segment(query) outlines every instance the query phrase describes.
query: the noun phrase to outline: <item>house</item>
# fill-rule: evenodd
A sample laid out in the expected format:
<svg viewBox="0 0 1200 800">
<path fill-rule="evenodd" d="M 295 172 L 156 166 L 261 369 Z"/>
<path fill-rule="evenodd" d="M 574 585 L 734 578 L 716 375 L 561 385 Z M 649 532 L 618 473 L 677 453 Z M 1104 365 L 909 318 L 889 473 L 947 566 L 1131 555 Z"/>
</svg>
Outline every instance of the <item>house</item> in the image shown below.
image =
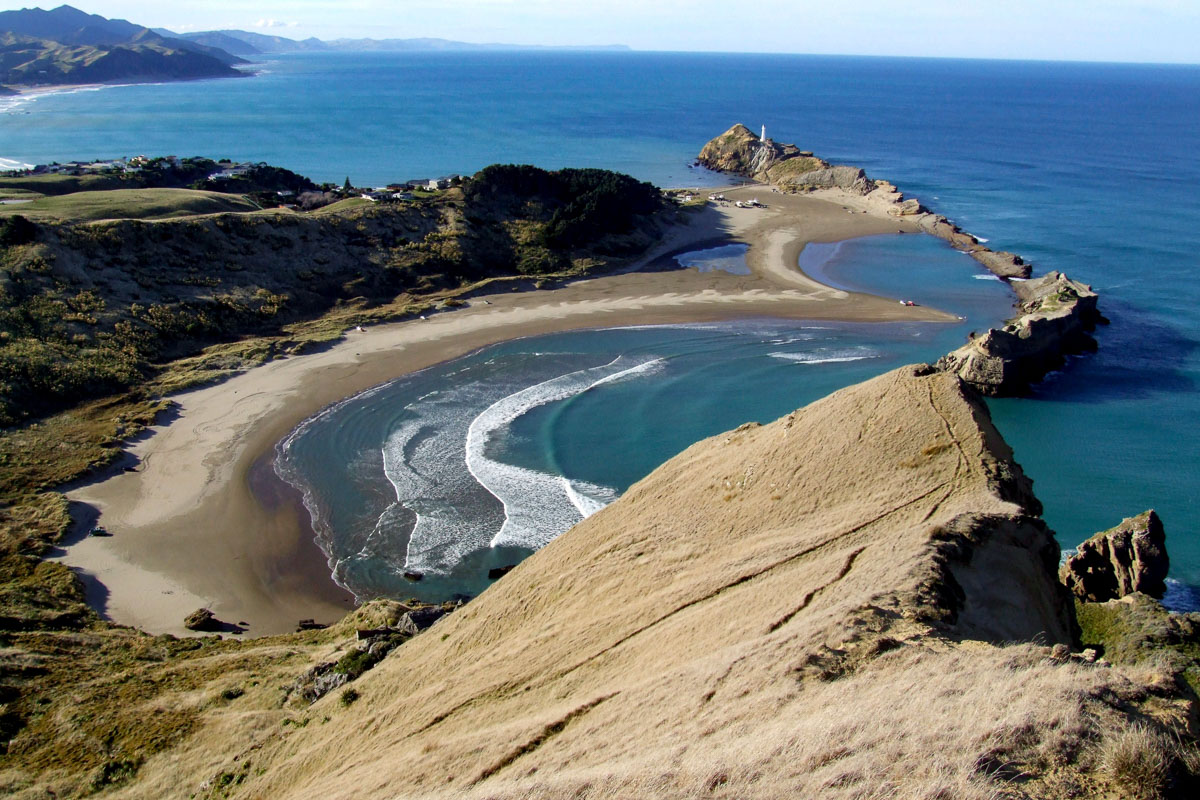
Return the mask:
<svg viewBox="0 0 1200 800">
<path fill-rule="evenodd" d="M 208 176 L 208 180 L 212 181 L 229 178 L 237 178 L 245 175 L 257 166 L 247 162 L 227 167 L 218 172 L 212 174 Z"/>
</svg>

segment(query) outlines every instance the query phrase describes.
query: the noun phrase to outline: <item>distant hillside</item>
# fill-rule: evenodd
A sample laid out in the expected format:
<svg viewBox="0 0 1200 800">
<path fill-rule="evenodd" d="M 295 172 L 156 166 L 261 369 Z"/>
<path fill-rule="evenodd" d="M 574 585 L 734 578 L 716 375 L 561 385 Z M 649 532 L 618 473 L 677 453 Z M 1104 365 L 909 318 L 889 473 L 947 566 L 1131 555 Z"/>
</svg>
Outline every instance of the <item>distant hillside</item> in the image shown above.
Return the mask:
<svg viewBox="0 0 1200 800">
<path fill-rule="evenodd" d="M 232 66 L 247 61 L 218 47 L 165 36 L 125 20 L 110 20 L 65 5 L 49 11 L 38 9 L 0 12 L 0 83 L 25 86 L 41 86 L 86 83 L 110 83 L 146 80 L 175 80 L 218 77 L 234 77 L 243 75 Z"/>
<path fill-rule="evenodd" d="M 332 49 L 329 45 L 315 38 L 299 41 L 287 38 L 237 30 L 223 30 L 176 34 L 170 31 L 158 29 L 158 33 L 205 45 L 222 46 L 219 42 L 232 40 L 240 43 L 244 47 L 251 48 L 253 52 L 223 48 L 231 52 L 236 52 L 240 55 L 250 55 L 264 53 L 280 53 L 314 51 L 323 51 Z"/>
<path fill-rule="evenodd" d="M 17 86 L 48 86 L 73 84 L 114 83 L 148 80 L 176 80 L 243 76 L 242 72 L 207 55 L 150 44 L 104 45 L 65 45 L 54 41 L 7 33 L 0 35 L 0 83 Z"/>
<path fill-rule="evenodd" d="M 221 47 L 228 51 L 242 54 L 334 51 L 361 52 L 428 52 L 553 50 L 628 51 L 630 47 L 623 45 L 571 46 L 546 46 L 497 43 L 471 43 L 435 38 L 381 39 L 341 39 L 326 41 L 312 38 L 301 41 L 235 30 L 227 30 L 177 34 L 164 30 L 158 30 L 163 34 L 202 44 Z M 251 53 L 237 48 L 230 39 L 254 49 Z"/>
</svg>

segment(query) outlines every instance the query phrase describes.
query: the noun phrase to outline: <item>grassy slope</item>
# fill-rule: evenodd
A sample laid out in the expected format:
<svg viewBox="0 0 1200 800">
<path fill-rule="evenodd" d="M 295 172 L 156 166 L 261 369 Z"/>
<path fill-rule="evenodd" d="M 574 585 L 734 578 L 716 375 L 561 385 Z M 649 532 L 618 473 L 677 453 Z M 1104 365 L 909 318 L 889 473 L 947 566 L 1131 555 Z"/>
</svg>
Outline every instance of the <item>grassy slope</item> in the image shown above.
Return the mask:
<svg viewBox="0 0 1200 800">
<path fill-rule="evenodd" d="M 60 797 L 85 795 L 133 775 L 142 759 L 190 734 L 203 715 L 232 709 L 275 726 L 294 713 L 279 708 L 280 687 L 294 679 L 328 638 L 315 634 L 256 643 L 194 646 L 109 626 L 85 605 L 81 587 L 69 570 L 40 559 L 70 528 L 67 504 L 54 488 L 115 459 L 123 441 L 148 425 L 170 404 L 162 396 L 336 339 L 355 324 L 404 318 L 493 283 L 535 274 L 541 280 L 577 275 L 654 240 L 655 215 L 648 215 L 637 230 L 600 238 L 607 252 L 546 246 L 541 237 L 554 206 L 517 220 L 504 208 L 466 201 L 456 189 L 395 206 L 353 200 L 310 214 L 267 212 L 193 215 L 156 221 L 40 221 L 32 241 L 0 249 L 0 291 L 4 296 L 0 326 L 0 362 L 17 369 L 0 381 L 9 414 L 32 414 L 32 420 L 0 429 L 0 783 L 0 794 L 18 793 L 31 781 L 54 787 Z M 107 178 L 23 178 L 14 187 L 44 193 L 59 208 L 111 218 L 115 210 L 79 202 L 78 188 L 94 189 Z M 129 211 L 136 197 L 139 214 L 156 207 L 154 199 L 192 197 L 198 193 L 122 190 L 105 193 Z M 13 387 L 21 368 L 48 382 L 23 395 Z"/>
<path fill-rule="evenodd" d="M 257 210 L 258 206 L 243 197 L 221 193 L 186 189 L 117 189 L 85 191 L 35 199 L 31 202 L 11 205 L 0 205 L 0 217 L 18 214 L 35 221 L 92 221 L 110 219 L 160 219 L 219 213 L 241 213 Z"/>
<path fill-rule="evenodd" d="M 87 191 L 98 191 L 125 188 L 129 185 L 128 181 L 119 176 L 98 174 L 77 176 L 67 175 L 44 175 L 15 177 L 0 175 L 0 190 L 18 190 L 52 196 Z"/>
<path fill-rule="evenodd" d="M 286 680 L 313 660 L 346 660 L 335 648 L 350 632 L 330 631 L 326 640 L 290 638 L 181 658 L 145 641 L 148 665 L 125 662 L 127 685 L 104 672 L 85 681 L 87 691 L 108 690 L 118 700 L 88 712 L 55 704 L 34 729 L 69 745 L 78 729 L 97 739 L 141 711 L 157 724 L 88 758 L 91 780 L 129 780 L 118 797 L 374 798 L 842 798 L 1152 797 L 1172 788 L 1185 797 L 1186 705 L 1164 669 L 1109 669 L 1054 657 L 1047 644 L 994 645 L 996 641 L 1063 638 L 1069 606 L 1058 592 L 1048 533 L 1026 515 L 1029 488 L 982 410 L 953 377 L 898 370 L 824 399 L 767 426 L 746 426 L 697 444 L 635 486 L 623 498 L 536 553 L 481 597 L 400 648 L 352 685 L 356 701 L 332 694 L 305 708 L 285 704 Z M 1138 769 L 1162 757 L 1162 771 Z M 135 687 L 154 680 L 147 697 Z"/>
</svg>

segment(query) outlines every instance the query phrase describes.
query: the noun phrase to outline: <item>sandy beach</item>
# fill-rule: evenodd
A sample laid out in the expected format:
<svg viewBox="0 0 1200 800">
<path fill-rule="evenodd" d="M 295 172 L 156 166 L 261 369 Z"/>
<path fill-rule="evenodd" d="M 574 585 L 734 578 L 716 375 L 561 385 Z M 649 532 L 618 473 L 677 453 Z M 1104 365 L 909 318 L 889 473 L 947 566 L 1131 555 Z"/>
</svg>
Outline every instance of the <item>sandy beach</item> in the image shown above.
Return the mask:
<svg viewBox="0 0 1200 800">
<path fill-rule="evenodd" d="M 760 210 L 710 205 L 672 233 L 634 268 L 668 254 L 724 240 L 745 242 L 751 276 L 686 270 L 621 274 L 575 282 L 561 288 L 475 297 L 467 308 L 347 334 L 344 340 L 323 352 L 277 360 L 216 385 L 174 396 L 179 414 L 128 446 L 129 459 L 139 466 L 67 492 L 81 519 L 96 511 L 112 538 L 85 537 L 56 557 L 86 578 L 91 602 L 111 620 L 156 633 L 184 634 L 183 617 L 200 607 L 210 608 L 223 621 L 242 625 L 249 636 L 291 631 L 302 617 L 332 623 L 353 606 L 353 597 L 332 582 L 325 557 L 313 541 L 309 520 L 294 490 L 276 479 L 271 464 L 275 444 L 300 422 L 331 403 L 388 380 L 508 339 L 568 330 L 622 325 L 708 321 L 759 316 L 853 321 L 954 320 L 936 309 L 903 306 L 892 299 L 842 292 L 814 282 L 795 269 L 797 256 L 807 243 L 836 241 L 865 235 L 919 231 L 914 221 L 889 217 L 884 209 L 856 207 L 851 198 L 825 192 L 819 197 L 775 194 L 765 186 L 722 190 L 731 200 L 757 198 L 769 207 Z"/>
</svg>

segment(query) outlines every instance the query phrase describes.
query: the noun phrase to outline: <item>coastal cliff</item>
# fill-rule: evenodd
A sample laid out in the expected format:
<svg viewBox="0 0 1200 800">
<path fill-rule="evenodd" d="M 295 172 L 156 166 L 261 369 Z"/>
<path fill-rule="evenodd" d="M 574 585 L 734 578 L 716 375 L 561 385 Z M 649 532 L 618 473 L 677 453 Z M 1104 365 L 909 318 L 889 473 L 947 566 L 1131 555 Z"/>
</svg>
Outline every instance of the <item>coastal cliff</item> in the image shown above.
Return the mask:
<svg viewBox="0 0 1200 800">
<path fill-rule="evenodd" d="M 202 797 L 587 797 L 851 797 L 874 785 L 895 796 L 995 797 L 1019 773 L 1025 796 L 1082 796 L 1122 788 L 1095 763 L 1136 717 L 1155 736 L 1181 735 L 1190 709 L 1171 677 L 1080 662 L 1065 655 L 1077 634 L 1071 600 L 1056 578 L 1057 545 L 1038 515 L 1039 503 L 978 398 L 950 374 L 909 366 L 835 394 L 765 426 L 749 425 L 698 443 L 631 488 L 622 498 L 530 557 L 476 600 L 403 644 L 347 688 L 300 710 L 254 712 L 293 720 L 245 731 L 229 713 L 210 714 L 178 748 L 144 762 L 123 796 L 148 797 L 170 790 Z M 255 709 L 270 693 L 248 688 L 237 708 Z"/>
</svg>

